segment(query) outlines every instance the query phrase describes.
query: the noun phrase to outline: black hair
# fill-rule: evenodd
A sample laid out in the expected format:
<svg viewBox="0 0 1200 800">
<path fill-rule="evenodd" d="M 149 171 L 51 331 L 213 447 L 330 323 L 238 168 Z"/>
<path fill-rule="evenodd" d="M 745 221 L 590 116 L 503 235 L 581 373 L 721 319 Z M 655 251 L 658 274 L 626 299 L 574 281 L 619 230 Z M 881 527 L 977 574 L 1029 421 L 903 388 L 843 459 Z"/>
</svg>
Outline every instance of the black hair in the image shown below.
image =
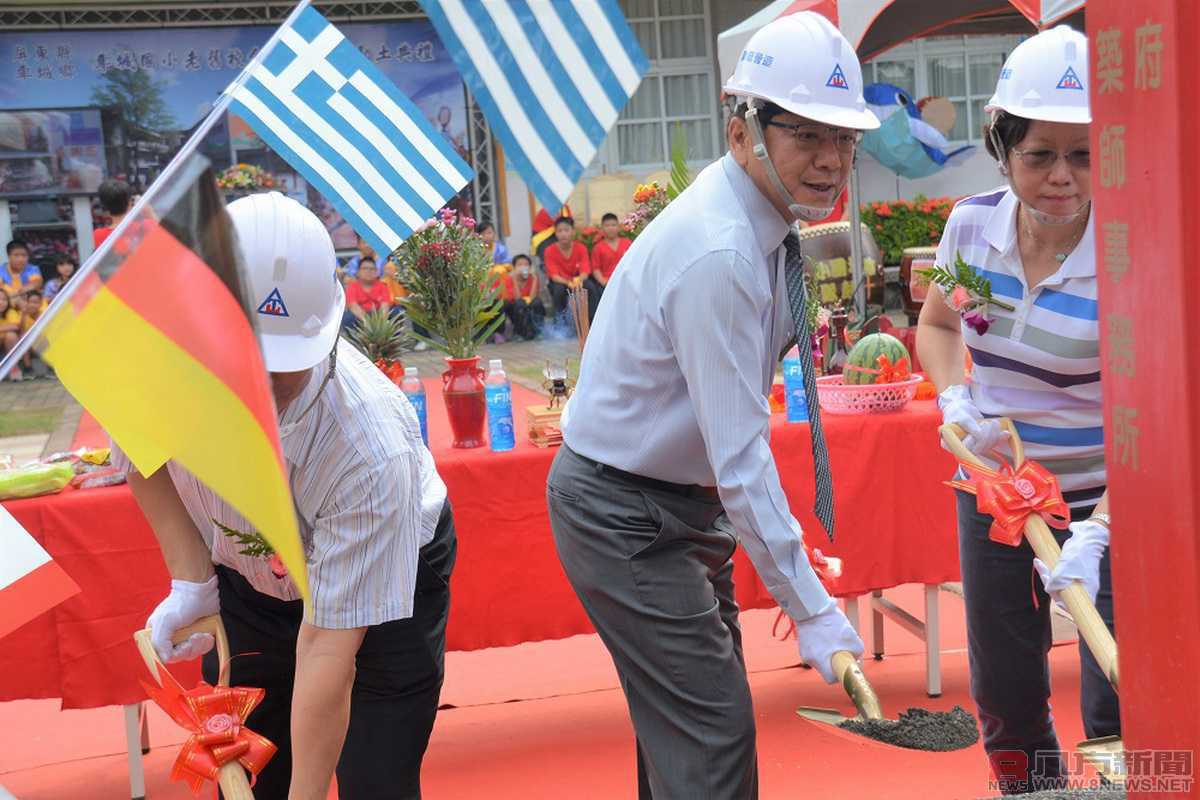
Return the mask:
<svg viewBox="0 0 1200 800">
<path fill-rule="evenodd" d="M 764 125 L 776 116 L 785 112 L 783 108 L 776 104 L 768 102 L 762 102 L 759 108 L 757 116 L 761 124 Z M 749 110 L 749 104 L 743 100 L 739 99 L 733 111 L 733 116 L 744 120 Z"/>
<path fill-rule="evenodd" d="M 25 250 L 27 254 L 29 250 L 28 244 L 23 240 L 15 239 L 7 243 L 6 250 L 6 254 L 11 255 L 13 251 L 19 248 Z"/>
<path fill-rule="evenodd" d="M 358 264 L 360 270 L 364 264 L 368 262 L 373 266 L 378 269 L 378 265 L 376 259 L 369 257 L 361 257 Z"/>
<path fill-rule="evenodd" d="M 55 266 L 65 263 L 70 263 L 73 267 L 77 266 L 75 260 L 70 255 L 66 254 L 60 254 L 55 260 Z"/>
<path fill-rule="evenodd" d="M 602 224 L 610 220 L 620 222 L 618 217 L 615 213 L 609 212 L 603 215 L 601 220 Z"/>
<path fill-rule="evenodd" d="M 515 267 L 518 261 L 523 260 L 527 262 L 532 266 L 532 260 L 530 256 L 526 254 L 522 253 L 516 255 L 512 257 L 512 263 Z"/>
<path fill-rule="evenodd" d="M 477 224 L 475 229 L 475 233 L 481 234 L 488 230 L 495 230 L 494 226 L 491 222 L 484 221 Z"/>
<path fill-rule="evenodd" d="M 575 227 L 575 221 L 571 216 L 567 215 L 563 215 L 558 217 L 555 221 L 554 226 L 556 228 L 561 224 L 567 224 L 573 228 Z"/>
<path fill-rule="evenodd" d="M 108 179 L 101 183 L 98 190 L 98 195 L 101 205 L 108 214 L 115 215 L 125 214 L 129 208 L 131 191 L 129 184 L 124 181 L 115 179 Z"/>
<path fill-rule="evenodd" d="M 31 288 L 25 292 L 26 298 L 36 295 L 40 297 L 44 297 L 43 291 L 39 288 Z"/>
<path fill-rule="evenodd" d="M 1032 123 L 1030 119 L 1013 115 L 1006 112 L 1001 111 L 996 114 L 994 122 L 984 122 L 982 129 L 983 137 L 986 150 L 993 158 L 1002 163 L 1006 162 L 1009 151 L 1022 141 L 1027 135 Z M 996 143 L 993 138 L 993 134 L 1003 149 L 1002 153 L 996 151 Z"/>
</svg>

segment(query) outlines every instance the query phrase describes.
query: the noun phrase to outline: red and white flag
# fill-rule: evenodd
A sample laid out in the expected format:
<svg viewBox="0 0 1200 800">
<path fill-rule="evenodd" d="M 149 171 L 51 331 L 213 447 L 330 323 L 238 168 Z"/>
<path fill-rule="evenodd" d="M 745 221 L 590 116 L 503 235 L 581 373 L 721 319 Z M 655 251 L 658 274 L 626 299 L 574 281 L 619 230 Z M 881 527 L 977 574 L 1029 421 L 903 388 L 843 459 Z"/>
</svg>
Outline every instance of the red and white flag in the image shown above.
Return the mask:
<svg viewBox="0 0 1200 800">
<path fill-rule="evenodd" d="M 79 592 L 79 587 L 7 510 L 0 506 L 0 637 L 4 636 Z"/>
</svg>

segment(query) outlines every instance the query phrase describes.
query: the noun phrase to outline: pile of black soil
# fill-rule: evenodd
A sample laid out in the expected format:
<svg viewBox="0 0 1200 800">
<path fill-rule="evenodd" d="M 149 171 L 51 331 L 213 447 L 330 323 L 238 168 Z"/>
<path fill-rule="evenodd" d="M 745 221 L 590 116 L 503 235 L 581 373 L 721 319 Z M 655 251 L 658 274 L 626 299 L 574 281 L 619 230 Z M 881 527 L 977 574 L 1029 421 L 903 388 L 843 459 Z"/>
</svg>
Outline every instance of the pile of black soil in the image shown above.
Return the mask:
<svg viewBox="0 0 1200 800">
<path fill-rule="evenodd" d="M 850 719 L 839 724 L 842 729 L 892 745 L 911 749 L 936 752 L 964 749 L 976 743 L 980 737 L 974 717 L 957 704 L 950 712 L 938 712 L 917 708 L 911 708 L 900 713 L 898 720 L 872 720 Z"/>
</svg>

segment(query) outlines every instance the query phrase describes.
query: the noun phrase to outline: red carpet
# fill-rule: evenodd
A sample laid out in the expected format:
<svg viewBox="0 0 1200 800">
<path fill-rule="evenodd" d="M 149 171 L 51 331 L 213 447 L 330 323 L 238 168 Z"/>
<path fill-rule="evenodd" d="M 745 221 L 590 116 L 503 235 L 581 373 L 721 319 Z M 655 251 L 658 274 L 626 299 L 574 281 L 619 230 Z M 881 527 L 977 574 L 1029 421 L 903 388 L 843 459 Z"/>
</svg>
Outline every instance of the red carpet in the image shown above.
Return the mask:
<svg viewBox="0 0 1200 800">
<path fill-rule="evenodd" d="M 426 798 L 615 800 L 635 797 L 633 733 L 611 663 L 595 635 L 563 640 L 449 655 L 444 703 L 425 763 L 423 781 Z M 947 800 L 988 796 L 988 773 L 981 746 L 955 753 L 924 753 L 895 749 L 797 718 L 798 705 L 829 706 L 848 712 L 852 709 L 839 688 L 826 686 L 814 672 L 797 668 L 796 644 L 771 639 L 774 612 L 754 611 L 742 615 L 757 718 L 762 799 L 833 798 L 840 800 Z M 53 700 L 0 704 L 0 783 L 21 800 L 116 800 L 129 797 L 121 709 L 59 712 Z M 911 705 L 942 710 L 961 703 L 971 711 L 960 600 L 942 593 L 943 697 L 931 700 L 924 695 L 924 658 L 918 641 L 894 625 L 887 624 L 888 655 L 881 663 L 868 659 L 864 667 L 891 717 Z M 1060 741 L 1069 748 L 1083 738 L 1078 708 L 1079 665 L 1075 646 L 1057 646 L 1051 655 Z M 181 736 L 172 723 L 156 710 L 151 720 L 152 751 L 145 759 L 149 798 L 179 800 L 192 796 L 185 786 L 168 782 L 168 774 Z M 909 609 L 920 608 L 920 587 L 903 587 L 887 594 Z"/>
</svg>

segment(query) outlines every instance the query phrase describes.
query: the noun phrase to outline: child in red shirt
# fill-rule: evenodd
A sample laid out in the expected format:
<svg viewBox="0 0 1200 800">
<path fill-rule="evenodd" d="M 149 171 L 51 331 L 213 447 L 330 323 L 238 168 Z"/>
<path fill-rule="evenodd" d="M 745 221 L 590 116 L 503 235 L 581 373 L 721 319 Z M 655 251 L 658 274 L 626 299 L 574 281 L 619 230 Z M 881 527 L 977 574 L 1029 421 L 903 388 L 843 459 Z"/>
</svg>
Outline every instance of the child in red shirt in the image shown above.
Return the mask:
<svg viewBox="0 0 1200 800">
<path fill-rule="evenodd" d="M 512 323 L 514 335 L 519 338 L 529 340 L 538 338 L 545 315 L 545 309 L 540 297 L 540 284 L 537 274 L 533 272 L 531 259 L 526 254 L 520 254 L 512 258 L 513 271 L 505 276 L 503 286 L 504 312 Z"/>
<path fill-rule="evenodd" d="M 549 282 L 549 288 L 552 300 L 555 323 L 569 332 L 573 329 L 567 317 L 568 288 L 577 285 L 590 275 L 592 270 L 588 251 L 583 244 L 575 240 L 575 227 L 573 217 L 561 216 L 555 221 L 555 232 L 556 242 L 546 249 L 543 255 L 544 264 Z"/>
<path fill-rule="evenodd" d="M 359 260 L 357 279 L 346 286 L 346 311 L 343 318 L 343 328 L 347 329 L 356 326 L 369 312 L 379 310 L 390 311 L 392 307 L 392 291 L 388 285 L 380 281 L 378 268 L 374 258 L 364 257 Z"/>
<path fill-rule="evenodd" d="M 584 283 L 589 293 L 589 320 L 593 320 L 603 292 L 619 262 L 631 245 L 630 240 L 620 236 L 620 224 L 617 216 L 610 212 L 603 215 L 601 226 L 604 237 L 594 244 L 591 254 L 592 273 Z"/>
</svg>

